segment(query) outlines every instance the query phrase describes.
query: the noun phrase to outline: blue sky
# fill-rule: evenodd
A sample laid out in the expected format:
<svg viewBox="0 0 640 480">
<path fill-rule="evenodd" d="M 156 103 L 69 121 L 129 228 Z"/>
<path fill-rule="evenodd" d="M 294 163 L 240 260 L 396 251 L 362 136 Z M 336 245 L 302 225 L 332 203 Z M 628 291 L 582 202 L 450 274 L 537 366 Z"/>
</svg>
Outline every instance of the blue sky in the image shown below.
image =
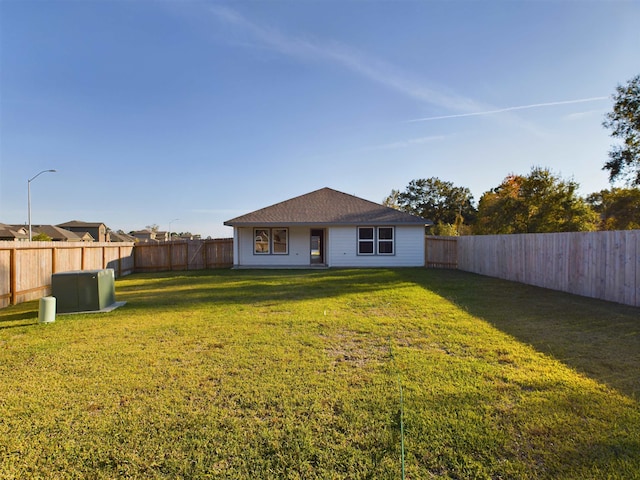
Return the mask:
<svg viewBox="0 0 640 480">
<path fill-rule="evenodd" d="M 640 73 L 640 2 L 578 1 L 260 1 L 0 0 L 0 223 L 27 223 L 27 180 L 43 169 L 57 169 L 32 181 L 32 222 L 56 224 L 71 220 L 102 221 L 113 229 L 129 231 L 152 225 L 219 237 L 233 234 L 222 222 L 239 215 L 326 186 L 380 203 L 393 189 L 403 190 L 412 179 L 436 177 L 470 189 L 476 200 L 510 173 L 528 173 L 533 166 L 545 167 L 580 184 L 583 195 L 609 187 L 603 167 L 612 139 L 601 125 L 616 87 Z"/>
</svg>

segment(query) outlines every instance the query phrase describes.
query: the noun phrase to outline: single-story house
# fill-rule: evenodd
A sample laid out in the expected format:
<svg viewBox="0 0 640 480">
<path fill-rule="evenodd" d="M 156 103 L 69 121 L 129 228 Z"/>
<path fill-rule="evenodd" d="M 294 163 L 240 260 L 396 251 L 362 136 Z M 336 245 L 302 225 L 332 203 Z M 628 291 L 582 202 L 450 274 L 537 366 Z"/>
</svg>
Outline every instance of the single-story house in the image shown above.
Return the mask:
<svg viewBox="0 0 640 480">
<path fill-rule="evenodd" d="M 28 230 L 24 227 L 8 225 L 0 223 L 0 241 L 25 241 L 29 239 Z"/>
<path fill-rule="evenodd" d="M 130 232 L 130 235 L 134 237 L 137 242 L 144 243 L 156 242 L 156 232 L 148 229 L 139 230 Z"/>
<path fill-rule="evenodd" d="M 351 195 L 328 188 L 322 189 L 287 200 L 226 221 L 225 225 L 234 227 L 234 267 L 266 268 L 271 267 L 407 267 L 424 265 L 425 226 L 432 225 L 431 221 Z"/>
</svg>

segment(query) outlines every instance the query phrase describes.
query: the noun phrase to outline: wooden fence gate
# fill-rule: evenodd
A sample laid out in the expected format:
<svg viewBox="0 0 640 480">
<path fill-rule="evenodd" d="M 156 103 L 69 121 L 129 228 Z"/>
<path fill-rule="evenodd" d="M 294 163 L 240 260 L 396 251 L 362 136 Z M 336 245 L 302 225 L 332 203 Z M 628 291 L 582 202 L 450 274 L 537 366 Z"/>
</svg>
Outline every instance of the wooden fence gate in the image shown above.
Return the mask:
<svg viewBox="0 0 640 480">
<path fill-rule="evenodd" d="M 457 269 L 458 264 L 457 241 L 457 237 L 445 237 L 425 236 L 425 267 L 432 268 Z"/>
<path fill-rule="evenodd" d="M 229 268 L 233 266 L 233 239 L 213 239 L 211 240 L 197 240 L 166 242 L 154 244 L 136 244 L 134 251 L 134 272 L 152 272 L 182 270 L 193 270 L 223 268 Z"/>
</svg>

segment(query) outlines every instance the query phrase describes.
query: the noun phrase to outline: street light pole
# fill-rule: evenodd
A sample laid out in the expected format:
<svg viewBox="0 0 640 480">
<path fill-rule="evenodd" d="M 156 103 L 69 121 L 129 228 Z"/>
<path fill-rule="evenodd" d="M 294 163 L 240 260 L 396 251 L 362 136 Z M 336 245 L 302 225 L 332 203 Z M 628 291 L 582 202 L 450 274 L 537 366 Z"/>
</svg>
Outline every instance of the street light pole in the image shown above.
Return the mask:
<svg viewBox="0 0 640 480">
<path fill-rule="evenodd" d="M 30 185 L 32 181 L 40 175 L 44 173 L 52 172 L 53 173 L 57 171 L 53 169 L 49 169 L 51 170 L 44 170 L 40 172 L 33 177 L 29 179 L 28 180 L 28 213 L 29 235 L 29 241 L 32 241 L 32 234 L 31 213 L 31 200 Z"/>
</svg>

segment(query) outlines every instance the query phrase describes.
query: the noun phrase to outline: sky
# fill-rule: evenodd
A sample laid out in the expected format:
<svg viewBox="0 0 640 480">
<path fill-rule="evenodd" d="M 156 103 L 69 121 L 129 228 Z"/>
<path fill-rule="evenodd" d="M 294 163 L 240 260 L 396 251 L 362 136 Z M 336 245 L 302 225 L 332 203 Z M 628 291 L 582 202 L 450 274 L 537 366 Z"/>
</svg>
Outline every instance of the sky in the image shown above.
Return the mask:
<svg viewBox="0 0 640 480">
<path fill-rule="evenodd" d="M 44 170 L 55 169 L 56 173 L 44 173 L 31 181 L 32 224 L 58 224 L 73 220 L 104 223 L 113 230 L 135 231 L 150 226 L 220 238 L 234 234 L 223 221 L 326 186 L 379 203 L 394 189 L 403 191 L 413 179 L 436 177 L 470 189 L 476 201 L 510 174 L 526 174 L 539 165 L 579 184 L 582 196 L 611 187 L 604 166 L 613 139 L 601 123 L 612 108 L 614 89 L 640 73 L 640 1 L 449 1 L 297 0 L 293 1 L 119 0 L 0 0 L 0 223 L 27 224 L 28 214 L 28 180 Z"/>
</svg>

